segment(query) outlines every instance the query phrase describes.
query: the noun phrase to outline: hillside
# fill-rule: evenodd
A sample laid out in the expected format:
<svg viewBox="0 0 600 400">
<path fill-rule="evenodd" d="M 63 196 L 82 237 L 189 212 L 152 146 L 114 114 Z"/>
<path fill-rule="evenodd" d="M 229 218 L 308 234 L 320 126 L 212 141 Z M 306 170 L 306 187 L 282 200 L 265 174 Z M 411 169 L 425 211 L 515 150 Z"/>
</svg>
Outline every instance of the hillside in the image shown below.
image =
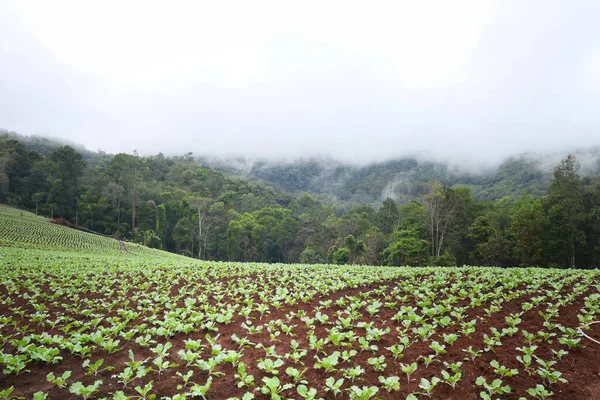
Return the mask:
<svg viewBox="0 0 600 400">
<path fill-rule="evenodd" d="M 600 150 L 595 147 L 550 154 L 533 154 L 525 153 L 508 158 L 491 167 L 469 165 L 430 160 L 425 155 L 419 158 L 411 157 L 400 157 L 396 159 L 363 165 L 342 162 L 330 159 L 318 158 L 297 159 L 284 162 L 257 161 L 240 159 L 222 159 L 200 158 L 203 163 L 219 171 L 272 186 L 278 190 L 295 194 L 307 192 L 317 195 L 321 200 L 332 203 L 337 202 L 349 203 L 353 205 L 364 204 L 378 205 L 387 197 L 392 197 L 397 203 L 406 203 L 420 196 L 423 192 L 423 187 L 428 181 L 437 180 L 449 187 L 465 186 L 471 189 L 474 199 L 480 201 L 492 201 L 507 197 L 516 199 L 524 195 L 530 195 L 536 198 L 542 196 L 548 188 L 554 166 L 570 152 L 576 156 L 581 167 L 580 174 L 584 176 L 595 177 L 600 175 Z"/>
<path fill-rule="evenodd" d="M 474 171 L 470 171 L 442 162 L 403 158 L 361 166 L 324 159 L 301 159 L 284 163 L 273 163 L 265 161 L 254 162 L 250 161 L 202 159 L 204 163 L 219 171 L 270 185 L 278 190 L 295 194 L 305 192 L 313 193 L 326 202 L 346 202 L 352 204 L 377 204 L 390 196 L 400 203 L 405 203 L 414 199 L 423 193 L 423 187 L 428 181 L 437 180 L 450 187 L 465 186 L 471 188 L 475 200 L 492 201 L 508 196 L 514 198 L 527 194 L 539 197 L 544 193 L 548 186 L 552 170 L 526 154 L 506 160 L 496 167 Z"/>
<path fill-rule="evenodd" d="M 117 256 L 125 258 L 142 258 L 150 260 L 159 259 L 177 259 L 193 261 L 189 258 L 147 247 L 134 243 L 124 242 L 126 252 L 122 251 L 118 240 L 103 236 L 84 232 L 64 226 L 55 224 L 43 217 L 24 211 L 0 204 L 0 247 L 9 247 L 13 249 L 31 249 L 82 253 L 87 254 L 110 256 Z"/>
<path fill-rule="evenodd" d="M 321 201 L 345 209 L 367 204 L 378 207 L 386 197 L 391 197 L 398 203 L 407 203 L 423 194 L 423 187 L 428 181 L 437 180 L 449 187 L 465 186 L 471 189 L 474 200 L 492 201 L 507 197 L 515 199 L 528 194 L 536 198 L 542 196 L 548 188 L 553 168 L 569 151 L 558 154 L 522 154 L 507 158 L 493 167 L 476 167 L 428 159 L 427 157 L 405 157 L 362 165 L 319 157 L 295 159 L 283 162 L 237 158 L 216 158 L 205 156 L 194 157 L 199 163 L 226 176 L 255 182 L 285 194 L 311 193 Z M 6 130 L 0 130 L 0 134 L 19 141 L 29 150 L 47 156 L 58 148 L 67 144 L 75 148 L 89 166 L 104 165 L 114 156 L 100 151 L 90 151 L 82 146 L 56 139 L 37 136 L 26 136 Z M 600 175 L 600 148 L 592 147 L 584 149 L 572 149 L 582 167 L 581 175 L 594 177 Z"/>
</svg>

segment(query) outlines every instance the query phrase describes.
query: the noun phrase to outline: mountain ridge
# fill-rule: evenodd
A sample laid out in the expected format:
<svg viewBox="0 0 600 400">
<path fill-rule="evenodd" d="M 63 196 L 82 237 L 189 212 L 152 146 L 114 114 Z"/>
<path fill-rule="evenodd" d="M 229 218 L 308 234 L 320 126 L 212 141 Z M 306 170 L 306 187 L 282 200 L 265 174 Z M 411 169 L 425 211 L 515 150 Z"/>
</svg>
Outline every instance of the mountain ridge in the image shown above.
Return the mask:
<svg viewBox="0 0 600 400">
<path fill-rule="evenodd" d="M 237 157 L 220 158 L 201 155 L 193 158 L 197 161 L 214 170 L 231 176 L 263 184 L 277 191 L 293 194 L 310 193 L 322 201 L 329 203 L 341 202 L 351 206 L 362 205 L 379 205 L 388 196 L 402 204 L 416 198 L 422 193 L 423 185 L 429 181 L 436 180 L 449 187 L 465 186 L 471 189 L 474 199 L 485 201 L 496 200 L 505 197 L 517 198 L 523 195 L 542 196 L 548 187 L 552 173 L 552 167 L 568 153 L 556 152 L 550 154 L 522 153 L 508 158 L 494 166 L 484 166 L 474 169 L 448 161 L 428 159 L 421 157 L 407 156 L 365 164 L 355 164 L 321 156 L 305 157 L 283 161 Z M 47 155 L 56 148 L 67 144 L 79 151 L 87 162 L 94 163 L 113 155 L 98 151 L 91 151 L 80 145 L 68 141 L 36 135 L 27 136 L 3 129 L 0 134 L 5 134 L 25 143 L 28 149 Z M 571 151 L 578 157 L 582 176 L 600 176 L 600 146 Z"/>
</svg>

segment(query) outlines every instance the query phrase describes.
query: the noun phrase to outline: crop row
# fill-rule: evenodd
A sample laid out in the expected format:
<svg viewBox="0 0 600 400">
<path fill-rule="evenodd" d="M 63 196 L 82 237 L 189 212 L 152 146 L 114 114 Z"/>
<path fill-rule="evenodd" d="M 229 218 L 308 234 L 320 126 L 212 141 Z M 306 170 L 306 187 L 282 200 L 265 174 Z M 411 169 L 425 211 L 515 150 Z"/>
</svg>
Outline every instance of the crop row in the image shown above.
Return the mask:
<svg viewBox="0 0 600 400">
<path fill-rule="evenodd" d="M 88 252 L 86 253 L 122 255 L 118 240 L 77 230 L 65 226 L 54 224 L 42 217 L 5 206 L 0 206 L 0 247 L 11 247 L 37 249 Z M 127 252 L 123 256 L 144 256 L 158 258 L 180 258 L 175 255 L 151 249 L 132 243 L 126 243 Z"/>
</svg>

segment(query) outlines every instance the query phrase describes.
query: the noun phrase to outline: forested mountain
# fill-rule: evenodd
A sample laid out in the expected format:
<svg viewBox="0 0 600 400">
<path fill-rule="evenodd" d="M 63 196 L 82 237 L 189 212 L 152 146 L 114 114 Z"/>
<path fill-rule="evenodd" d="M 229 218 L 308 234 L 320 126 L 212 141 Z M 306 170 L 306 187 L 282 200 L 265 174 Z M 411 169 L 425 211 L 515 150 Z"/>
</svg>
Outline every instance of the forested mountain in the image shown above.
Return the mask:
<svg viewBox="0 0 600 400">
<path fill-rule="evenodd" d="M 0 135 L 0 201 L 32 210 L 52 218 L 63 218 L 88 230 L 203 259 L 247 261 L 405 265 L 469 265 L 596 267 L 600 262 L 600 180 L 594 150 L 583 154 L 581 171 L 577 157 L 570 155 L 550 166 L 525 155 L 508 160 L 497 169 L 486 173 L 459 172 L 445 164 L 405 159 L 359 167 L 331 161 L 307 160 L 282 164 L 231 162 L 227 165 L 211 160 L 198 161 L 191 153 L 169 158 L 161 154 L 146 157 L 122 153 L 114 155 L 78 149 L 41 138 L 23 137 L 6 132 Z"/>
<path fill-rule="evenodd" d="M 390 197 L 401 204 L 411 201 L 423 194 L 425 183 L 436 180 L 449 187 L 463 186 L 471 188 L 474 199 L 484 201 L 493 201 L 508 196 L 515 199 L 523 195 L 542 196 L 549 187 L 553 165 L 548 164 L 545 158 L 526 154 L 507 159 L 496 167 L 470 171 L 447 163 L 405 158 L 359 166 L 321 158 L 303 159 L 286 162 L 253 161 L 240 159 L 232 161 L 206 158 L 201 159 L 204 163 L 218 170 L 244 178 L 258 181 L 271 185 L 278 190 L 295 194 L 309 192 L 326 202 L 347 203 L 353 206 L 368 204 L 378 206 L 385 198 Z M 597 176 L 600 172 L 600 156 L 596 148 L 573 152 L 576 156 L 586 161 L 585 175 Z M 552 156 L 556 164 L 566 153 L 558 157 Z"/>
<path fill-rule="evenodd" d="M 364 165 L 357 165 L 326 158 L 297 159 L 287 162 L 270 162 L 266 160 L 234 159 L 220 159 L 201 156 L 194 157 L 198 162 L 226 175 L 260 183 L 279 192 L 285 192 L 295 195 L 308 192 L 323 202 L 329 203 L 342 212 L 359 205 L 379 206 L 385 198 L 390 197 L 400 204 L 406 203 L 422 195 L 424 185 L 432 180 L 437 180 L 449 187 L 470 187 L 474 200 L 493 201 L 507 196 L 516 199 L 523 195 L 530 195 L 537 198 L 544 194 L 550 183 L 553 167 L 568 153 L 543 156 L 523 154 L 509 158 L 495 167 L 488 167 L 474 171 L 444 162 L 426 161 L 408 157 Z M 0 129 L 0 135 L 6 135 L 24 143 L 28 149 L 47 156 L 58 147 L 68 145 L 76 150 L 88 164 L 94 165 L 112 157 L 104 152 L 94 152 L 72 142 L 38 136 L 26 136 Z M 600 148 L 573 150 L 572 152 L 583 166 L 580 174 L 584 176 L 600 176 Z"/>
</svg>

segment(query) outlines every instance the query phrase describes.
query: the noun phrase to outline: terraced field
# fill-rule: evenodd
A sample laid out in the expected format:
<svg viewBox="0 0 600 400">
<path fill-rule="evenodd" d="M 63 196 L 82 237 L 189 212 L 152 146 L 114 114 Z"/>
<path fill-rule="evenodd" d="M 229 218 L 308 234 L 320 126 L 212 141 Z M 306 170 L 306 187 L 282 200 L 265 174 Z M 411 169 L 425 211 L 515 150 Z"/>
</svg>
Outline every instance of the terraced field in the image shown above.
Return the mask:
<svg viewBox="0 0 600 400">
<path fill-rule="evenodd" d="M 246 264 L 201 262 L 148 249 L 125 254 L 108 244 L 81 246 L 95 239 L 75 238 L 84 233 L 60 231 L 61 239 L 48 239 L 42 220 L 31 217 L 29 228 L 15 227 L 19 214 L 6 218 L 14 210 L 0 215 L 0 302 L 0 398 L 18 397 L 43 399 L 90 398 L 139 399 L 161 398 L 248 399 L 423 399 L 600 399 L 600 346 L 583 335 L 600 338 L 600 330 L 593 323 L 600 312 L 600 274 L 596 271 L 481 268 L 390 268 L 355 266 Z M 48 224 L 49 229 L 66 228 Z"/>
</svg>

